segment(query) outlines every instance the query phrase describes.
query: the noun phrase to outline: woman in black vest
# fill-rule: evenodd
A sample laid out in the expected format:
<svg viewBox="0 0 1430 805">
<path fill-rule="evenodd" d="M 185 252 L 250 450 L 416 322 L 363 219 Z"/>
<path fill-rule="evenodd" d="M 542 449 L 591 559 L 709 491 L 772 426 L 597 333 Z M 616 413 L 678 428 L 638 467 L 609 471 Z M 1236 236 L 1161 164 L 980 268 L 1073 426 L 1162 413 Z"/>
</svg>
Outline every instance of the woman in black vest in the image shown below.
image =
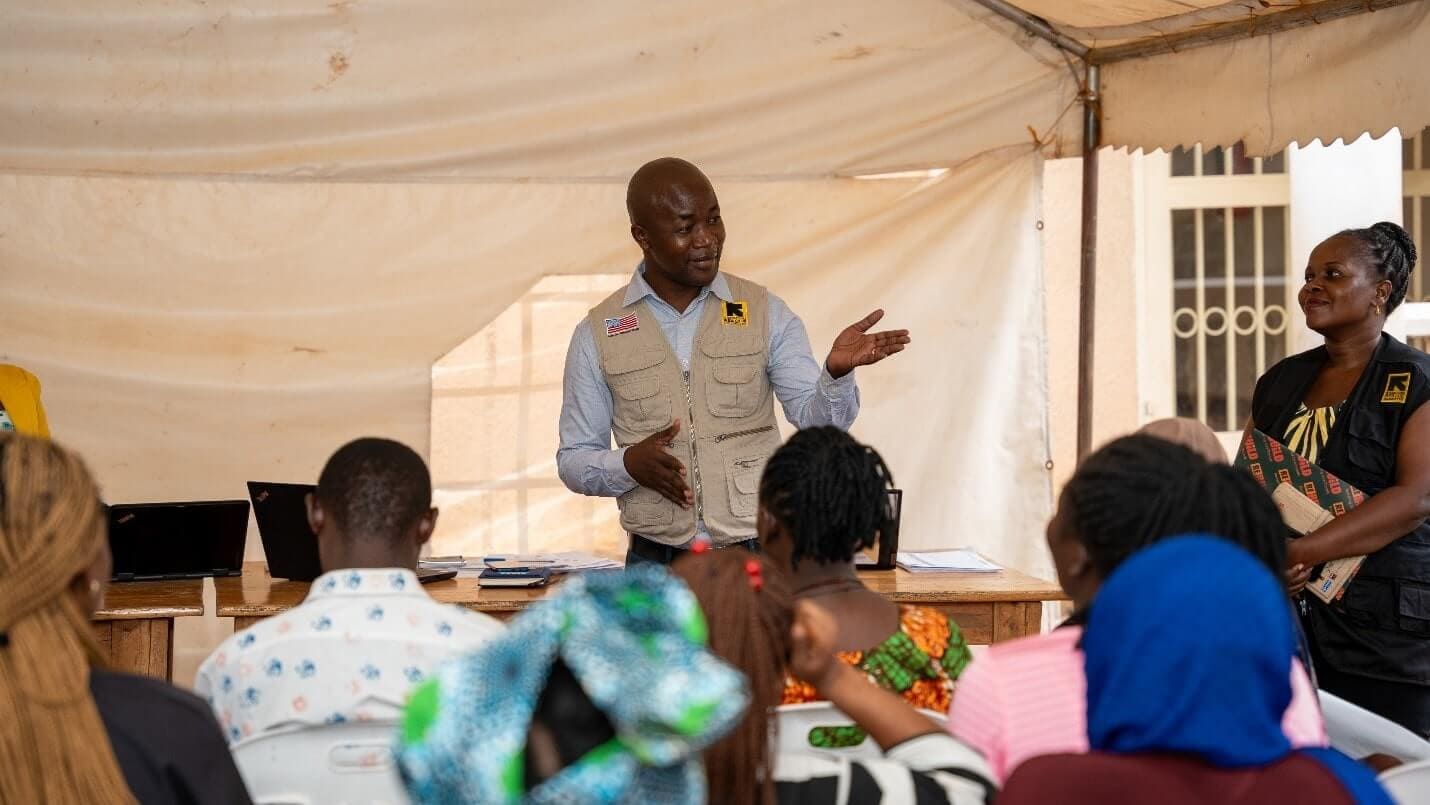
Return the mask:
<svg viewBox="0 0 1430 805">
<path fill-rule="evenodd" d="M 1417 253 L 1410 236 L 1396 224 L 1383 222 L 1367 229 L 1346 230 L 1324 241 L 1311 254 L 1298 300 L 1310 328 L 1325 337 L 1325 345 L 1280 361 L 1257 382 L 1251 416 L 1256 427 L 1369 495 L 1365 502 L 1343 516 L 1290 544 L 1289 565 L 1310 568 L 1336 558 L 1368 556 L 1339 602 L 1329 605 L 1303 594 L 1301 604 L 1320 687 L 1400 723 L 1419 734 L 1430 736 L 1430 523 L 1430 405 L 1430 357 L 1382 332 L 1386 317 L 1403 301 Z"/>
</svg>

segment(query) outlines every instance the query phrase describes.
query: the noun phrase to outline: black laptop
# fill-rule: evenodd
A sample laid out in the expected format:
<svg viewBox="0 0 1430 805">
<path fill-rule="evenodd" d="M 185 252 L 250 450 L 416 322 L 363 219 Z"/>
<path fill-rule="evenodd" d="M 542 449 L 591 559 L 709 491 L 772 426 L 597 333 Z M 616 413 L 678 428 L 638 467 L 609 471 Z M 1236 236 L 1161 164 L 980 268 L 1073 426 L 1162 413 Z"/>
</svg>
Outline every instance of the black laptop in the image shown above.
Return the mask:
<svg viewBox="0 0 1430 805">
<path fill-rule="evenodd" d="M 207 576 L 231 576 L 241 574 L 249 516 L 249 501 L 229 500 L 111 505 L 107 507 L 109 542 L 113 558 L 113 582 L 167 579 L 199 578 Z"/>
<path fill-rule="evenodd" d="M 305 498 L 314 491 L 315 485 L 250 481 L 247 486 L 271 577 L 298 581 L 312 581 L 322 574 L 316 537 L 309 524 Z"/>
</svg>

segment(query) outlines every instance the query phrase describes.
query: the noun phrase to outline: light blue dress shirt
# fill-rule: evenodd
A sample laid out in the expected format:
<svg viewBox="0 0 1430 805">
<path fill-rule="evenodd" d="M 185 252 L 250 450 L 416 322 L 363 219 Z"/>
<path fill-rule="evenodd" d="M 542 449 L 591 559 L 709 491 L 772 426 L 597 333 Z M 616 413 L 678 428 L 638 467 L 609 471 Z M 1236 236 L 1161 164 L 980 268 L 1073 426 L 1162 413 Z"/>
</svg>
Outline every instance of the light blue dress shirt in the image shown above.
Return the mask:
<svg viewBox="0 0 1430 805">
<path fill-rule="evenodd" d="M 595 335 L 584 317 L 575 327 L 566 358 L 559 429 L 560 441 L 556 458 L 559 477 L 570 490 L 586 495 L 617 497 L 638 486 L 624 467 L 624 448 L 611 450 L 613 400 L 600 365 Z M 813 357 L 804 323 L 772 292 L 768 296 L 769 345 L 767 375 L 788 421 L 799 429 L 828 424 L 847 430 L 858 414 L 859 396 L 852 372 L 836 381 Z M 636 268 L 623 302 L 628 309 L 644 298 L 683 369 L 688 372 L 692 350 L 707 299 L 712 294 L 722 301 L 735 301 L 722 273 L 681 313 L 656 295 L 645 279 L 643 264 Z M 706 534 L 703 522 L 697 524 L 697 536 Z"/>
</svg>

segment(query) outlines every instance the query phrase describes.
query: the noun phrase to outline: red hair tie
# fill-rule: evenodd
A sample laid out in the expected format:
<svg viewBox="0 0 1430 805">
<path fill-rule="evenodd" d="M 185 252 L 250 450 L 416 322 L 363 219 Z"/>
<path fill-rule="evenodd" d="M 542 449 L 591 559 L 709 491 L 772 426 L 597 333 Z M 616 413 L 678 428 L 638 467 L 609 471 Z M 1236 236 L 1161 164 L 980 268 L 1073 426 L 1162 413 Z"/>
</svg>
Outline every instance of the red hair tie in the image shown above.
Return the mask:
<svg viewBox="0 0 1430 805">
<path fill-rule="evenodd" d="M 752 589 L 758 592 L 762 590 L 764 582 L 762 574 L 762 568 L 760 562 L 753 558 L 746 561 L 744 568 L 749 580 Z"/>
<path fill-rule="evenodd" d="M 710 542 L 706 540 L 696 540 L 690 549 L 691 552 L 696 555 L 703 554 L 711 550 Z"/>
</svg>

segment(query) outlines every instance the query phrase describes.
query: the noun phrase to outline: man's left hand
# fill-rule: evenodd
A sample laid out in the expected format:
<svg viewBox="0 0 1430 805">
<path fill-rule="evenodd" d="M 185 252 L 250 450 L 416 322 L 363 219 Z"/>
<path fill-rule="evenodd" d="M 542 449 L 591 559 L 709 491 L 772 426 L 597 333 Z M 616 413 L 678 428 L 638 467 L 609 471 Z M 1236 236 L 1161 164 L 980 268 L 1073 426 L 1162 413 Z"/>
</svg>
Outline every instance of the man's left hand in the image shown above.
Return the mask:
<svg viewBox="0 0 1430 805">
<path fill-rule="evenodd" d="M 867 332 L 884 317 L 884 311 L 879 308 L 860 321 L 844 329 L 835 340 L 825 364 L 827 370 L 832 377 L 837 379 L 846 375 L 857 367 L 876 363 L 893 354 L 902 351 L 911 341 L 908 330 L 895 330 L 872 333 Z"/>
</svg>

